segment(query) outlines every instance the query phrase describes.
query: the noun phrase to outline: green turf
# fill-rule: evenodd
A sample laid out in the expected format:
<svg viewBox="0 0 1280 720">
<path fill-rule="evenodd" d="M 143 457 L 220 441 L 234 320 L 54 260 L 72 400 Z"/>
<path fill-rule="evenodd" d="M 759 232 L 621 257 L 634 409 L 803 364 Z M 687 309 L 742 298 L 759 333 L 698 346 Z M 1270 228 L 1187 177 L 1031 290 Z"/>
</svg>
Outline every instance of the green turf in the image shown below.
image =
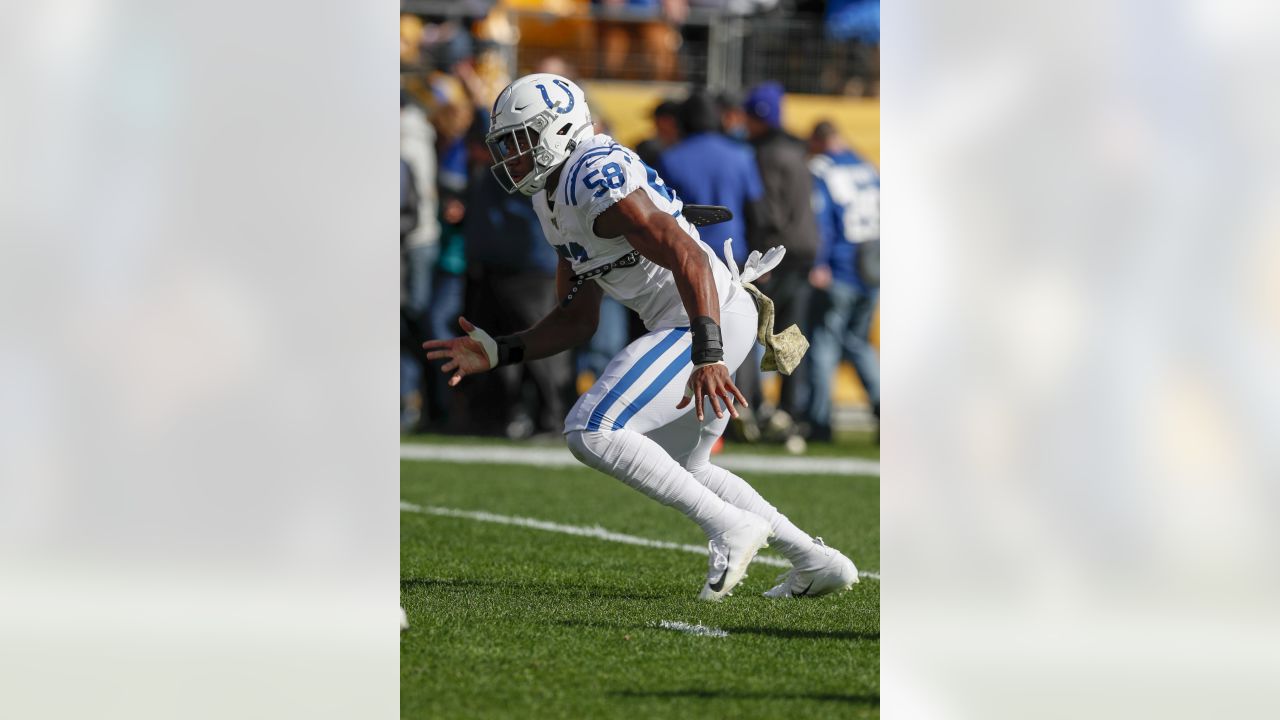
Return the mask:
<svg viewBox="0 0 1280 720">
<path fill-rule="evenodd" d="M 813 600 L 771 601 L 759 597 L 781 569 L 757 564 L 735 595 L 714 606 L 695 600 L 706 571 L 706 557 L 679 551 L 633 546 L 537 530 L 404 511 L 401 515 L 402 599 L 413 627 L 401 637 L 401 713 L 404 718 L 482 717 L 647 718 L 670 717 L 744 718 L 877 717 L 879 705 L 879 582 L 865 579 L 846 594 Z M 614 480 L 590 470 L 404 461 L 401 466 L 402 497 L 411 503 L 522 516 L 690 544 L 704 543 L 700 530 L 674 511 L 658 505 Z M 845 551 L 864 570 L 879 571 L 878 479 L 872 478 L 747 474 L 753 485 L 801 526 Z M 663 620 L 697 623 L 729 631 L 728 638 L 696 637 L 651 626 Z"/>
<path fill-rule="evenodd" d="M 873 442 L 873 433 L 869 431 L 841 431 L 834 442 L 810 442 L 803 456 L 813 457 L 855 457 L 879 460 L 879 446 Z M 476 446 L 481 445 L 498 445 L 516 447 L 564 447 L 564 441 L 560 435 L 545 436 L 523 441 L 514 441 L 503 439 L 482 437 L 432 434 L 402 435 L 401 442 L 417 444 L 442 444 Z M 758 443 L 750 444 L 726 441 L 723 452 L 736 455 L 751 454 L 786 456 L 790 454 L 783 445 L 774 443 Z"/>
</svg>

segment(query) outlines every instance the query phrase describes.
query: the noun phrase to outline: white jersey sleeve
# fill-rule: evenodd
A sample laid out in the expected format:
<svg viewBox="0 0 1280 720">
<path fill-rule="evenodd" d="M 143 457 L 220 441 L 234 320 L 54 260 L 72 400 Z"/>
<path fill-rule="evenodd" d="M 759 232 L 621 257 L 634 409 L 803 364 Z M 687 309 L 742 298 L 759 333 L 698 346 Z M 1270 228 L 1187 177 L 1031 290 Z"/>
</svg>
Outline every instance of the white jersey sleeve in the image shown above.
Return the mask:
<svg viewBox="0 0 1280 720">
<path fill-rule="evenodd" d="M 569 170 L 569 176 L 566 183 L 568 204 L 578 208 L 588 227 L 593 226 L 595 219 L 607 209 L 636 190 L 646 186 L 646 166 L 627 149 L 614 142 L 589 150 L 581 155 Z"/>
<path fill-rule="evenodd" d="M 683 203 L 652 169 L 647 167 L 634 152 L 617 143 L 607 135 L 599 134 L 587 140 L 568 159 L 554 189 L 554 205 L 545 190 L 533 196 L 533 205 L 547 238 L 576 275 L 585 275 L 628 256 L 635 250 L 623 236 L 605 238 L 595 235 L 594 222 L 605 210 L 637 191 L 645 192 L 657 209 L 674 217 L 678 225 L 696 242 L 700 237 L 697 230 L 683 216 Z M 614 268 L 592 277 L 605 293 L 637 313 L 649 329 L 688 326 L 689 321 L 671 271 L 640 255 L 634 263 Z M 708 255 L 722 306 L 739 291 L 728 270 L 705 244 L 698 242 L 698 247 Z"/>
</svg>

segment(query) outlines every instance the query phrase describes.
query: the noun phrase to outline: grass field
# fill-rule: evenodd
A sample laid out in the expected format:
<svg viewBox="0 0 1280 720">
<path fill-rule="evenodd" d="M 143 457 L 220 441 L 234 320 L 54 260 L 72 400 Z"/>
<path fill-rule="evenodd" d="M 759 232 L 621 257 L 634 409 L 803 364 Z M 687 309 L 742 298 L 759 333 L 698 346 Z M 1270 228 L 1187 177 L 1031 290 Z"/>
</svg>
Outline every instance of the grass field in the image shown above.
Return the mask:
<svg viewBox="0 0 1280 720">
<path fill-rule="evenodd" d="M 705 577 L 706 557 L 681 550 L 632 545 L 552 531 L 421 512 L 417 508 L 481 511 L 576 526 L 598 526 L 611 532 L 692 545 L 706 545 L 699 529 L 676 512 L 656 504 L 617 481 L 587 469 L 402 461 L 401 565 L 402 599 L 412 627 L 401 636 L 401 717 L 666 718 L 878 717 L 879 701 L 879 581 L 865 578 L 847 594 L 813 600 L 769 601 L 759 596 L 783 569 L 756 563 L 734 596 L 714 606 L 694 599 Z M 879 572 L 879 485 L 877 477 L 743 474 L 759 491 L 801 526 L 844 551 L 865 571 Z M 728 636 L 698 636 L 659 626 L 662 621 L 715 628 Z"/>
</svg>

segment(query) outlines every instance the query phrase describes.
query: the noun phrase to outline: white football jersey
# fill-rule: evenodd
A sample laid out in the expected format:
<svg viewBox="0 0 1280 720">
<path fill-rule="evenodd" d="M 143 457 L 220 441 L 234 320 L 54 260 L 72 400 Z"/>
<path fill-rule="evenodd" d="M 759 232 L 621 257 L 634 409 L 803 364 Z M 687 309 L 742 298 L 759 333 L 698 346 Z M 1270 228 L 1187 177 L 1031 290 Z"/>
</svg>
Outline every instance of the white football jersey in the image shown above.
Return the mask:
<svg viewBox="0 0 1280 720">
<path fill-rule="evenodd" d="M 546 238 L 571 265 L 576 276 L 621 259 L 634 250 L 624 237 L 600 238 L 593 233 L 594 222 L 603 211 L 638 189 L 644 190 L 657 208 L 674 216 L 682 229 L 696 241 L 700 239 L 697 229 L 682 216 L 683 202 L 635 153 L 602 133 L 580 143 L 565 163 L 556 187 L 542 190 L 533 196 L 532 202 Z M 606 294 L 637 313 L 649 330 L 689 326 L 689 320 L 671 272 L 642 256 L 634 266 L 613 268 L 603 275 L 593 278 Z M 722 308 L 739 292 L 727 268 L 705 244 L 699 241 L 696 245 L 708 256 Z"/>
</svg>

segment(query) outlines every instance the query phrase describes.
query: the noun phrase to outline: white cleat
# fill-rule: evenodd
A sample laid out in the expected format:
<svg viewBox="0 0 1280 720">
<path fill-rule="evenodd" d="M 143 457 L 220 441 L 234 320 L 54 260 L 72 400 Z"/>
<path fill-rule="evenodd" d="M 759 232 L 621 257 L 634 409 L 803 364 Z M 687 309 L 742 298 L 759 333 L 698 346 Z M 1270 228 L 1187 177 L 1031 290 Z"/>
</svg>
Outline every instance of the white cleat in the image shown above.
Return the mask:
<svg viewBox="0 0 1280 720">
<path fill-rule="evenodd" d="M 400 630 L 403 631 L 407 630 L 409 627 L 409 623 L 405 611 L 401 605 L 400 612 Z"/>
<path fill-rule="evenodd" d="M 852 585 L 859 582 L 857 569 L 853 562 L 838 551 L 825 545 L 821 538 L 815 538 L 815 553 L 809 561 L 784 573 L 778 577 L 779 584 L 764 593 L 764 597 L 775 599 L 785 598 L 816 597 L 850 589 Z"/>
<path fill-rule="evenodd" d="M 707 580 L 699 596 L 700 601 L 718 601 L 727 595 L 746 577 L 747 567 L 760 549 L 767 547 L 767 542 L 772 533 L 771 524 L 765 519 L 755 514 L 744 511 L 745 521 L 721 533 L 709 541 L 709 568 Z"/>
</svg>

